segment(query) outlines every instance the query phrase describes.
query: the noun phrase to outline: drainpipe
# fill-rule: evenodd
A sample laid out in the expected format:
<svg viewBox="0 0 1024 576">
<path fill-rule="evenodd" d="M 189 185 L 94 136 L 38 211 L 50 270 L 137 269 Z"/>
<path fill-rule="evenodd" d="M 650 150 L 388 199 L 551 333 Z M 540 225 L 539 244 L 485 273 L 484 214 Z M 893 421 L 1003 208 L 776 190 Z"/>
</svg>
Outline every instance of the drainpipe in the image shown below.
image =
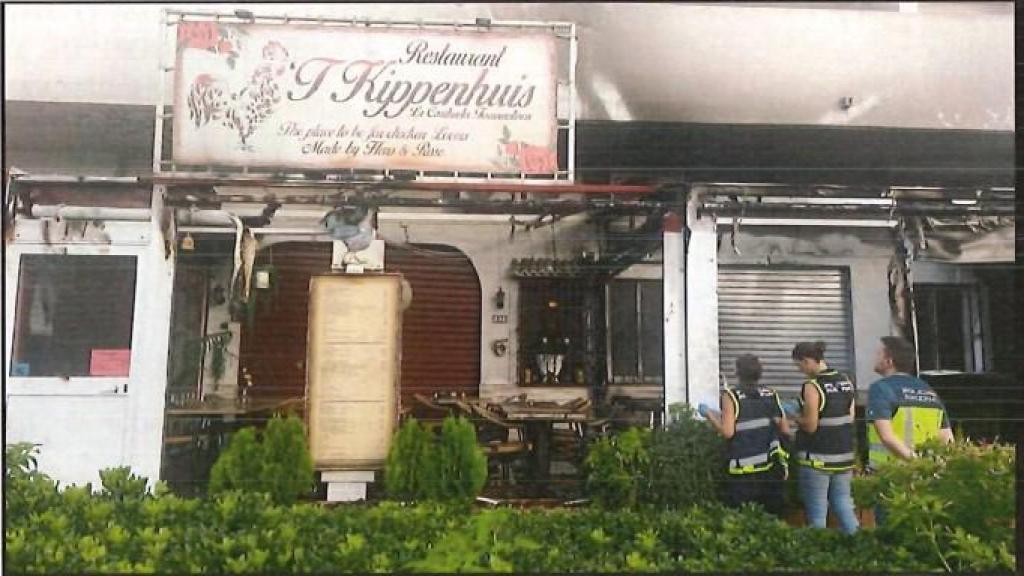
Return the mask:
<svg viewBox="0 0 1024 576">
<path fill-rule="evenodd" d="M 99 220 L 122 221 L 149 221 L 151 212 L 149 208 L 120 208 L 41 205 L 32 205 L 30 214 L 35 218 L 54 218 L 64 220 Z"/>
</svg>

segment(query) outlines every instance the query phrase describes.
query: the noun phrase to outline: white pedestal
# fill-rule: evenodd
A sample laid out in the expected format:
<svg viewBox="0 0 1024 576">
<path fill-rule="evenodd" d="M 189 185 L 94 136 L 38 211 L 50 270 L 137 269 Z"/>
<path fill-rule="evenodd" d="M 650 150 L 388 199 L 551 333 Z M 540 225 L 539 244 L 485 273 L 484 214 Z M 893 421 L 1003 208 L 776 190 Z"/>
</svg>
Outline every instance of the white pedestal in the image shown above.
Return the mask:
<svg viewBox="0 0 1024 576">
<path fill-rule="evenodd" d="M 374 480 L 375 475 L 374 471 L 322 471 L 321 476 L 321 481 L 327 483 L 327 502 L 357 501 L 366 499 L 367 485 Z"/>
</svg>

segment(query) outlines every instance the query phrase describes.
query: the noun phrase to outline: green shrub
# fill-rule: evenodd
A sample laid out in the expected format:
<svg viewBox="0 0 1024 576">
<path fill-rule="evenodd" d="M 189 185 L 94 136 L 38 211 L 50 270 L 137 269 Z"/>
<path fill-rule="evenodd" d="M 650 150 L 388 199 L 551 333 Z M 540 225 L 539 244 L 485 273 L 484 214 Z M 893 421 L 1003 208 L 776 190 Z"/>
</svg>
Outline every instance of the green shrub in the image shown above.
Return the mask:
<svg viewBox="0 0 1024 576">
<path fill-rule="evenodd" d="M 133 475 L 129 466 L 123 466 L 99 471 L 102 489 L 101 494 L 117 500 L 134 499 L 140 499 L 148 495 L 147 479 Z"/>
<path fill-rule="evenodd" d="M 388 456 L 384 472 L 384 486 L 389 498 L 403 501 L 422 500 L 428 496 L 436 483 L 435 459 L 433 434 L 425 428 L 413 417 L 403 423 L 395 435 Z"/>
<path fill-rule="evenodd" d="M 589 448 L 585 462 L 587 492 L 598 505 L 611 508 L 639 505 L 652 505 L 659 508 L 678 508 L 717 501 L 720 487 L 726 478 L 723 455 L 724 441 L 704 422 L 697 419 L 692 409 L 683 403 L 670 406 L 671 423 L 653 432 L 635 427 L 617 435 L 600 439 Z"/>
<path fill-rule="evenodd" d="M 704 421 L 697 419 L 692 408 L 685 404 L 674 404 L 669 406 L 670 422 L 667 426 L 654 432 L 650 448 L 651 470 L 651 479 L 643 500 L 658 507 L 684 507 L 718 500 L 720 486 L 724 484 L 727 476 L 724 459 L 725 441 Z"/>
<path fill-rule="evenodd" d="M 1015 463 L 1013 446 L 995 444 L 984 446 L 960 440 L 949 446 L 934 440 L 919 449 L 919 457 L 911 461 L 894 461 L 883 464 L 875 473 L 854 479 L 854 497 L 860 507 L 879 505 L 885 509 L 886 522 L 878 531 L 918 555 L 935 557 L 949 571 L 1012 569 L 1015 508 Z"/>
<path fill-rule="evenodd" d="M 479 494 L 487 480 L 487 458 L 478 444 L 474 425 L 468 420 L 461 417 L 456 418 L 448 417 L 443 422 L 437 449 L 436 465 L 438 484 L 434 497 L 443 500 L 471 501 Z"/>
<path fill-rule="evenodd" d="M 472 423 L 464 418 L 446 417 L 442 424 L 440 436 L 436 436 L 412 419 L 403 424 L 396 434 L 387 459 L 384 477 L 385 489 L 390 498 L 407 501 L 423 501 L 428 500 L 470 502 L 480 493 L 487 479 L 487 459 L 477 442 L 476 432 Z"/>
<path fill-rule="evenodd" d="M 553 509 L 528 511 L 500 509 L 471 512 L 468 507 L 426 503 L 405 505 L 389 502 L 327 508 L 308 504 L 276 505 L 267 494 L 236 491 L 224 493 L 209 501 L 168 496 L 118 500 L 96 494 L 83 487 L 61 491 L 50 505 L 8 517 L 6 524 L 5 568 L 13 572 L 131 572 L 188 573 L 262 572 L 267 573 L 449 571 L 530 572 L 755 571 L 919 571 L 942 569 L 934 555 L 919 558 L 905 548 L 888 544 L 877 531 L 865 530 L 850 538 L 836 531 L 791 528 L 759 509 L 729 510 L 717 505 L 668 510 Z"/>
<path fill-rule="evenodd" d="M 244 428 L 233 435 L 227 447 L 218 458 L 211 470 L 208 492 L 215 495 L 234 490 L 267 494 L 275 503 L 286 504 L 294 502 L 297 497 L 310 494 L 313 487 L 313 465 L 306 441 L 302 421 L 294 416 L 284 418 L 273 417 L 260 436 L 254 428 Z"/>
<path fill-rule="evenodd" d="M 4 515 L 8 518 L 24 517 L 35 511 L 45 510 L 55 505 L 59 499 L 58 484 L 46 475 L 38 471 L 36 457 L 38 453 L 38 446 L 30 443 L 18 443 L 5 446 L 4 503 Z"/>
<path fill-rule="evenodd" d="M 591 445 L 584 460 L 584 467 L 586 471 L 586 490 L 596 504 L 603 507 L 615 508 L 635 506 L 649 489 L 650 465 L 649 447 L 651 439 L 651 431 L 641 428 L 632 428 L 613 436 L 604 437 Z"/>
</svg>

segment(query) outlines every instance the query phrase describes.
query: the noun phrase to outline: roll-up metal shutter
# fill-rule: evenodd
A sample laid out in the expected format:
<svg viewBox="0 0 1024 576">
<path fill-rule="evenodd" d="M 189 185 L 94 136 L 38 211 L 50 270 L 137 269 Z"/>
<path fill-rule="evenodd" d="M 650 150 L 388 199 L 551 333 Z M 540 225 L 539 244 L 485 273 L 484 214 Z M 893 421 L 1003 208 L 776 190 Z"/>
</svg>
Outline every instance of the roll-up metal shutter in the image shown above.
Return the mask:
<svg viewBox="0 0 1024 576">
<path fill-rule="evenodd" d="M 789 396 L 798 394 L 802 378 L 792 361 L 791 352 L 796 342 L 823 340 L 827 345 L 825 359 L 828 365 L 853 377 L 854 362 L 848 273 L 845 269 L 825 268 L 764 268 L 721 266 L 718 273 L 720 368 L 732 386 L 736 384 L 735 361 L 738 356 L 748 353 L 758 356 L 764 368 L 761 383 Z"/>
<path fill-rule="evenodd" d="M 385 255 L 385 269 L 389 272 L 400 272 L 409 283 L 413 293 L 412 305 L 403 313 L 401 383 L 402 405 L 413 405 L 411 394 L 416 392 L 428 395 L 441 391 L 455 391 L 478 396 L 480 379 L 481 333 L 481 291 L 478 276 L 470 259 L 458 249 L 440 245 L 388 246 Z M 252 323 L 244 322 L 241 353 L 242 363 L 253 376 L 253 395 L 285 394 L 302 395 L 305 387 L 306 345 L 310 276 L 330 272 L 332 245 L 328 242 L 289 242 L 273 245 L 259 255 L 258 264 L 272 264 L 276 272 L 271 294 L 259 294 Z"/>
<path fill-rule="evenodd" d="M 452 391 L 474 396 L 479 395 L 481 351 L 481 321 L 482 299 L 479 279 L 472 262 L 464 253 L 450 246 L 431 244 L 419 244 L 407 246 L 387 246 L 384 265 L 388 271 L 400 272 L 411 285 L 413 302 L 403 315 L 402 342 L 401 389 L 403 405 L 415 406 L 410 395 L 417 392 L 428 396 L 434 393 Z"/>
</svg>

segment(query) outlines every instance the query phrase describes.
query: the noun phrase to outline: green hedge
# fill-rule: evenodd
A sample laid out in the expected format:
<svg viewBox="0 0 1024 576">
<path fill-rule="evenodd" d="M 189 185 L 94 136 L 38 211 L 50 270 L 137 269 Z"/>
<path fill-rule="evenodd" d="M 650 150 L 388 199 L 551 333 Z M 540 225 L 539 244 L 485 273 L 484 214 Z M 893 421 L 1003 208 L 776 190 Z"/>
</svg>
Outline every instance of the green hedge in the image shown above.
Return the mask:
<svg viewBox="0 0 1024 576">
<path fill-rule="evenodd" d="M 586 472 L 586 491 L 595 504 L 608 508 L 633 507 L 637 505 L 647 505 L 662 508 L 680 508 L 719 501 L 719 487 L 725 480 L 724 442 L 706 422 L 697 419 L 692 408 L 684 404 L 674 404 L 669 407 L 671 418 L 669 425 L 654 431 L 642 428 L 631 428 L 617 434 L 601 438 L 589 447 L 584 463 Z"/>
<path fill-rule="evenodd" d="M 393 502 L 328 507 L 311 504 L 275 505 L 268 494 L 227 492 L 209 500 L 179 498 L 159 489 L 152 493 L 124 468 L 103 473 L 103 489 L 93 494 L 91 486 L 59 489 L 52 480 L 36 472 L 25 448 L 8 451 L 5 510 L 6 524 L 5 568 L 12 572 L 174 572 L 391 572 L 509 571 L 520 572 L 765 571 L 944 571 L 948 567 L 930 549 L 910 544 L 921 535 L 909 533 L 904 542 L 894 541 L 892 532 L 866 529 L 851 537 L 832 530 L 793 528 L 754 507 L 731 511 L 714 504 L 667 510 L 641 506 L 635 509 L 475 510 L 471 506 L 431 503 L 404 506 Z M 995 569 L 1013 570 L 1013 558 L 996 554 Z M 978 558 L 993 551 L 978 541 Z"/>
<path fill-rule="evenodd" d="M 934 441 L 918 448 L 919 457 L 909 462 L 895 461 L 882 465 L 877 472 L 854 480 L 854 497 L 859 507 L 882 505 L 888 518 L 879 530 L 883 537 L 906 548 L 923 557 L 932 556 L 947 570 L 957 572 L 1002 569 L 1013 569 L 1015 506 L 1015 455 L 1013 446 L 998 444 L 981 445 L 961 440 L 949 445 Z"/>
</svg>

